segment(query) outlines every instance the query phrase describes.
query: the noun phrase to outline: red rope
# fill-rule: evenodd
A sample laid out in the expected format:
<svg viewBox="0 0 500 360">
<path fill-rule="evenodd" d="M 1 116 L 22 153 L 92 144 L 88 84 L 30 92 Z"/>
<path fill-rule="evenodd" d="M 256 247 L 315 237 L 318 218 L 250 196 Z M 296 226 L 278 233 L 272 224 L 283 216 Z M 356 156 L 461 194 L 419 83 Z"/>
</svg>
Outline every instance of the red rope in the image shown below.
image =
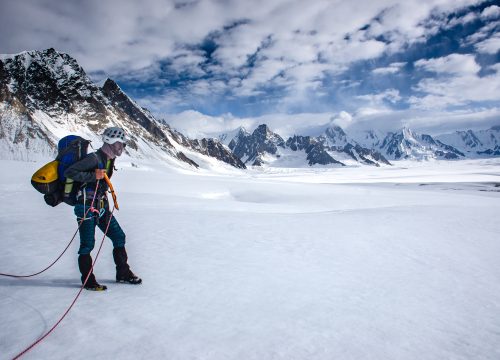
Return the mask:
<svg viewBox="0 0 500 360">
<path fill-rule="evenodd" d="M 45 268 L 44 269 L 32 274 L 26 275 L 17 275 L 4 273 L 0 273 L 0 277 L 1 276 L 16 278 L 26 278 L 33 277 L 42 273 L 51 268 L 64 254 L 70 246 L 74 240 L 81 226 L 85 220 L 88 213 L 93 207 L 98 187 L 99 181 L 97 179 L 96 188 L 94 192 L 94 196 L 92 200 L 91 207 L 85 212 L 83 217 L 79 223 L 78 227 L 67 246 L 66 247 L 63 251 L 50 265 Z"/>
<path fill-rule="evenodd" d="M 17 360 L 33 348 L 43 340 L 50 334 L 54 331 L 56 327 L 60 324 L 72 308 L 76 302 L 84 288 L 90 276 L 93 272 L 93 269 L 98 258 L 104 242 L 107 232 L 108 231 L 115 207 L 113 207 L 101 242 L 98 250 L 90 270 L 85 280 L 71 304 L 65 312 L 57 322 L 53 325 L 51 329 L 47 331 L 44 335 L 34 342 L 24 350 L 14 357 L 13 360 Z"/>
</svg>

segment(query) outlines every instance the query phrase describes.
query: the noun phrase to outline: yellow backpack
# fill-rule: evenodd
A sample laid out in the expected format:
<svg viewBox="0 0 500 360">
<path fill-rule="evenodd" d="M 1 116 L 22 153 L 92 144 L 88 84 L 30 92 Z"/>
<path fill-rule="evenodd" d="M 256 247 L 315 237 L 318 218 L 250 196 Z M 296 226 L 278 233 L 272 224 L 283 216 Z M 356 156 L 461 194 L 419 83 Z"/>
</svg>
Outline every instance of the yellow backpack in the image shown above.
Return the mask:
<svg viewBox="0 0 500 360">
<path fill-rule="evenodd" d="M 48 163 L 34 173 L 31 179 L 31 183 L 35 189 L 44 195 L 44 199 L 47 204 L 51 206 L 55 206 L 64 201 L 66 203 L 70 205 L 75 205 L 76 201 L 76 195 L 78 188 L 72 179 L 64 177 L 64 173 L 67 168 L 87 155 L 87 151 L 90 141 L 82 138 L 76 135 L 68 135 L 60 140 L 58 144 L 58 154 L 55 160 Z"/>
</svg>

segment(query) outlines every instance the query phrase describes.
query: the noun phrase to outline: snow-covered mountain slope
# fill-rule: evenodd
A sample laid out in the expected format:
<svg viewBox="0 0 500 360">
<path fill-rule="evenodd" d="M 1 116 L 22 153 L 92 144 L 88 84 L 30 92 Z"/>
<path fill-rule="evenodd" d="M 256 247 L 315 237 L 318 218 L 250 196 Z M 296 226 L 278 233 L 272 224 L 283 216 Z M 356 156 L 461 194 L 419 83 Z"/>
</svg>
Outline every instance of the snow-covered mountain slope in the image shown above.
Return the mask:
<svg viewBox="0 0 500 360">
<path fill-rule="evenodd" d="M 58 139 L 70 133 L 79 134 L 99 144 L 99 136 L 106 127 L 119 126 L 125 129 L 131 138 L 130 145 L 126 150 L 128 156 L 133 159 L 144 158 L 173 161 L 180 166 L 200 166 L 185 154 L 190 150 L 206 156 L 213 156 L 235 167 L 244 168 L 243 164 L 232 154 L 228 148 L 216 141 L 192 141 L 163 123 L 156 120 L 150 112 L 140 106 L 123 92 L 113 80 L 108 79 L 101 89 L 93 83 L 74 59 L 53 49 L 43 51 L 32 51 L 14 55 L 0 55 L 0 142 L 1 158 L 30 160 L 53 156 Z"/>
<path fill-rule="evenodd" d="M 380 150 L 390 158 L 395 160 L 404 159 L 414 159 L 418 160 L 435 159 L 444 159 L 449 160 L 463 158 L 465 155 L 453 147 L 433 138 L 432 136 L 424 134 L 419 134 L 406 127 L 400 131 L 395 133 L 390 133 L 385 137 L 380 146 Z"/>
<path fill-rule="evenodd" d="M 476 131 L 471 130 L 465 131 L 457 131 L 451 134 L 446 134 L 435 137 L 445 143 L 449 144 L 463 152 L 469 157 L 490 156 L 500 156 L 500 126 L 496 126 L 489 129 Z"/>
<path fill-rule="evenodd" d="M 380 164 L 390 165 L 389 161 L 374 147 L 370 147 L 360 143 L 350 136 L 339 126 L 330 126 L 325 130 L 324 134 L 318 138 L 325 148 L 330 154 L 336 154 L 335 158 L 347 164 L 352 162 L 370 165 L 380 166 Z"/>
<path fill-rule="evenodd" d="M 239 138 L 241 136 L 251 135 L 245 130 L 245 128 L 241 126 L 231 131 L 225 132 L 221 134 L 216 134 L 215 137 L 223 144 L 229 147 L 232 140 L 235 139 Z"/>
</svg>

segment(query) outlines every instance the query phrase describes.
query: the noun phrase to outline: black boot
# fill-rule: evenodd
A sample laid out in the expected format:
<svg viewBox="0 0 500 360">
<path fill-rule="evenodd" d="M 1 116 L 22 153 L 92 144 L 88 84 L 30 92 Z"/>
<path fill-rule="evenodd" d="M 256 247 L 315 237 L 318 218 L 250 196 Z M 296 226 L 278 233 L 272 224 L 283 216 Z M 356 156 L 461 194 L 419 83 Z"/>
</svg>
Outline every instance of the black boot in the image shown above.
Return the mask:
<svg viewBox="0 0 500 360">
<path fill-rule="evenodd" d="M 129 266 L 127 262 L 128 259 L 126 251 L 124 247 L 118 247 L 113 249 L 113 256 L 116 266 L 116 281 L 119 282 L 132 284 L 136 285 L 142 283 L 142 280 L 131 271 Z"/>
<path fill-rule="evenodd" d="M 92 259 L 89 253 L 84 255 L 79 255 L 78 259 L 78 263 L 80 271 L 82 275 L 81 278 L 82 284 L 84 283 L 88 273 L 91 271 L 92 265 Z M 99 291 L 103 291 L 107 289 L 106 285 L 101 285 L 97 283 L 96 279 L 93 273 L 90 273 L 87 281 L 84 287 L 87 290 Z"/>
</svg>

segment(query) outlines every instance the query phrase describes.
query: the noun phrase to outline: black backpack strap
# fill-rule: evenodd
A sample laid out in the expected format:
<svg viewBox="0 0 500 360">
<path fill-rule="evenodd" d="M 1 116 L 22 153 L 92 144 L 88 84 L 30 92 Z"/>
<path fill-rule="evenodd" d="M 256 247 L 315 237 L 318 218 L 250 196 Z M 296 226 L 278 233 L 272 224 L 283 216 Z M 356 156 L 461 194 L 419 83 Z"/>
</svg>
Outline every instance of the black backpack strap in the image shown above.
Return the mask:
<svg viewBox="0 0 500 360">
<path fill-rule="evenodd" d="M 106 163 L 102 158 L 102 153 L 101 155 L 99 150 L 93 153 L 95 156 L 98 162 L 98 169 L 105 169 L 106 167 Z"/>
</svg>

